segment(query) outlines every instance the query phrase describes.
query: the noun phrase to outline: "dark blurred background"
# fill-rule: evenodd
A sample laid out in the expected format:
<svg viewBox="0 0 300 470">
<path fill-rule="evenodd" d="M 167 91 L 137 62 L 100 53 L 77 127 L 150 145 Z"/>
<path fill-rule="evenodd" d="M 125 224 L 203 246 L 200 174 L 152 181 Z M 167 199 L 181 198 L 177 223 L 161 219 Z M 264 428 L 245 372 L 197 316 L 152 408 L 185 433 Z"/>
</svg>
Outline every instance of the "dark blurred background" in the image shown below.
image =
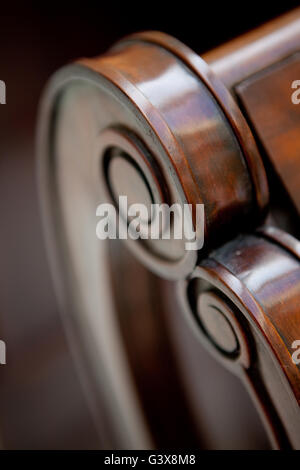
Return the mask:
<svg viewBox="0 0 300 470">
<path fill-rule="evenodd" d="M 206 2 L 202 1 L 160 2 L 143 1 L 136 3 L 110 1 L 98 2 L 92 6 L 87 2 L 56 3 L 28 2 L 23 6 L 7 2 L 1 6 L 0 29 L 0 79 L 7 83 L 7 105 L 0 105 L 0 209 L 1 213 L 0 248 L 0 336 L 7 344 L 7 366 L 0 366 L 0 432 L 4 448 L 46 448 L 50 442 L 61 448 L 88 448 L 97 446 L 97 437 L 83 397 L 65 339 L 49 274 L 41 228 L 36 184 L 34 143 L 37 110 L 39 98 L 46 81 L 56 69 L 78 57 L 100 55 L 114 42 L 126 34 L 147 29 L 161 30 L 175 36 L 200 53 L 204 52 L 296 6 L 298 1 L 272 2 Z M 60 386 L 60 377 L 63 377 L 64 387 Z"/>
</svg>

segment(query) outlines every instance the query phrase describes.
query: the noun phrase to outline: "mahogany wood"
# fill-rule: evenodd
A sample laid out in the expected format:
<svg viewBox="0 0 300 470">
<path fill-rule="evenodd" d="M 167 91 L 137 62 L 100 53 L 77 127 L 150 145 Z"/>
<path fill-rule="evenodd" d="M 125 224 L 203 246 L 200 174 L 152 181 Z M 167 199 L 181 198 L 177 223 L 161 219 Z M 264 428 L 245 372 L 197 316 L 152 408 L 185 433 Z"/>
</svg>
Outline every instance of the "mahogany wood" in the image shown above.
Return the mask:
<svg viewBox="0 0 300 470">
<path fill-rule="evenodd" d="M 106 247 L 96 242 L 94 226 L 96 205 L 101 201 L 116 202 L 116 194 L 127 187 L 132 200 L 192 203 L 194 217 L 196 203 L 205 204 L 205 247 L 197 253 L 187 252 L 179 241 L 128 241 L 129 250 L 146 268 L 167 279 L 176 281 L 184 311 L 199 339 L 224 366 L 240 376 L 253 398 L 274 446 L 278 448 L 300 448 L 300 368 L 292 360 L 293 340 L 300 339 L 300 280 L 299 241 L 284 223 L 274 222 L 272 194 L 283 189 L 291 196 L 283 201 L 283 211 L 292 215 L 292 203 L 300 209 L 299 160 L 300 138 L 300 106 L 292 105 L 289 98 L 291 80 L 299 78 L 300 18 L 299 8 L 283 19 L 205 56 L 206 62 L 178 41 L 162 33 L 148 32 L 127 37 L 98 59 L 84 59 L 59 71 L 49 83 L 41 105 L 39 132 L 40 186 L 43 212 L 53 271 L 67 329 L 96 420 L 100 419 L 99 408 L 104 407 L 108 417 L 112 446 L 150 447 L 167 443 L 179 445 L 174 427 L 174 412 L 186 433 L 186 440 L 193 444 L 200 441 L 184 389 L 184 379 L 179 374 L 163 314 L 150 313 L 149 305 L 159 291 L 157 281 L 148 283 L 145 268 L 137 269 L 115 252 L 109 262 Z M 130 316 L 129 302 L 135 312 L 144 310 L 145 326 Z M 154 407 L 149 389 L 163 402 Z M 176 390 L 166 406 L 166 398 L 172 389 Z M 112 281 L 110 274 L 113 265 L 117 269 Z M 164 377 L 170 377 L 163 392 Z M 158 354 L 154 344 L 161 344 Z M 170 431 L 170 441 L 163 439 Z M 267 224 L 256 231 L 265 219 Z M 274 169 L 278 178 L 274 186 Z M 129 186 L 129 177 L 136 183 Z M 120 314 L 113 312 L 118 305 Z M 161 433 L 160 419 L 164 420 Z"/>
</svg>

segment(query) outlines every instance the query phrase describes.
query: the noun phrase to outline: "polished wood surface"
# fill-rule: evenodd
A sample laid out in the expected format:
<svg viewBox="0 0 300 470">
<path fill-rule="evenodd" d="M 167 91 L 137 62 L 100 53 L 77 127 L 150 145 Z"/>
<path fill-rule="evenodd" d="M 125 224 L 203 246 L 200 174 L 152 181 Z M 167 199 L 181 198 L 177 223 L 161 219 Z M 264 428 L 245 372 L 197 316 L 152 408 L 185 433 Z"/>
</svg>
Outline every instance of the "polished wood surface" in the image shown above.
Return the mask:
<svg viewBox="0 0 300 470">
<path fill-rule="evenodd" d="M 300 210 L 300 174 L 299 170 L 300 160 L 300 112 L 299 105 L 293 103 L 291 97 L 293 92 L 292 83 L 299 74 L 300 66 L 300 52 L 290 56 L 276 65 L 261 72 L 259 76 L 255 75 L 244 81 L 236 87 L 236 91 L 262 146 L 266 155 L 299 213 Z"/>
<path fill-rule="evenodd" d="M 214 73 L 229 89 L 233 90 L 236 85 L 252 75 L 274 64 L 279 63 L 289 56 L 299 51 L 300 31 L 300 8 L 298 8 L 266 24 L 207 53 L 203 57 L 210 66 Z"/>
<path fill-rule="evenodd" d="M 153 32 L 136 35 L 125 39 L 114 47 L 111 52 L 96 60 L 82 59 L 80 64 L 90 68 L 111 82 L 123 95 L 122 99 L 131 101 L 139 117 L 146 122 L 155 138 L 150 141 L 145 133 L 143 143 L 150 152 L 160 169 L 163 179 L 161 183 L 165 193 L 169 195 L 168 204 L 189 202 L 194 208 L 197 203 L 205 204 L 205 243 L 207 250 L 218 243 L 221 228 L 223 236 L 230 236 L 244 225 L 261 220 L 268 202 L 268 186 L 264 168 L 251 132 L 241 112 L 229 93 L 219 80 L 211 76 L 206 64 L 188 48 L 172 38 L 162 34 Z M 173 248 L 171 244 L 163 247 L 154 246 L 150 246 L 142 254 L 142 259 L 147 262 L 150 253 L 150 267 L 166 277 L 182 276 L 191 270 L 191 261 L 183 261 L 188 256 L 180 253 L 179 249 L 174 247 L 183 268 L 174 270 L 174 261 L 168 270 L 157 260 L 151 260 L 155 252 L 161 252 L 161 258 L 169 259 L 168 248 Z M 112 126 L 125 127 L 118 116 L 117 121 L 113 115 Z M 176 84 L 176 88 L 172 91 L 169 82 Z M 138 247 L 136 243 L 131 246 L 135 252 Z M 190 70 L 184 66 L 183 61 Z"/>
<path fill-rule="evenodd" d="M 206 345 L 219 360 L 236 373 L 240 374 L 250 388 L 265 420 L 275 445 L 281 447 L 299 447 L 300 425 L 300 409 L 299 405 L 300 375 L 299 367 L 290 359 L 294 351 L 292 344 L 300 334 L 300 315 L 298 305 L 300 284 L 299 243 L 291 237 L 284 247 L 280 247 L 280 238 L 285 236 L 277 229 L 268 229 L 251 236 L 241 236 L 225 245 L 199 264 L 191 283 L 186 283 L 187 308 L 191 308 L 195 320 L 200 326 L 200 332 Z M 197 299 L 204 295 L 207 291 L 211 297 L 209 305 L 228 317 L 238 340 L 239 348 L 237 352 L 224 351 L 211 335 L 197 310 Z M 233 309 L 235 322 L 226 313 L 226 308 Z"/>
<path fill-rule="evenodd" d="M 147 272 L 142 266 L 138 268 L 116 250 L 107 259 L 107 246 L 97 244 L 94 234 L 94 211 L 100 200 L 116 203 L 116 195 L 127 189 L 132 201 L 192 203 L 194 218 L 196 203 L 205 205 L 205 246 L 198 253 L 185 251 L 182 241 L 170 240 L 125 241 L 129 250 L 147 269 L 171 281 L 179 292 L 177 308 L 184 313 L 198 340 L 227 368 L 241 378 L 257 408 L 273 446 L 277 448 L 300 448 L 300 372 L 292 357 L 294 340 L 300 339 L 300 274 L 298 217 L 292 229 L 285 219 L 275 219 L 274 194 L 284 192 L 290 196 L 282 199 L 282 211 L 293 217 L 293 203 L 299 209 L 299 183 L 300 108 L 291 104 L 289 83 L 299 69 L 298 51 L 300 46 L 299 9 L 290 15 L 242 40 L 205 56 L 206 62 L 174 38 L 158 32 L 146 32 L 127 37 L 97 59 L 84 59 L 59 71 L 49 83 L 42 102 L 39 129 L 39 171 L 42 206 L 52 266 L 67 328 L 98 422 L 100 407 L 105 409 L 112 445 L 148 447 L 173 442 L 174 412 L 186 433 L 187 442 L 206 444 L 192 414 L 187 397 L 184 374 L 180 375 L 176 362 L 176 349 L 168 336 L 172 316 L 150 311 L 153 298 L 162 305 L 167 290 L 157 280 L 148 282 Z M 176 390 L 167 406 L 163 404 L 172 387 Z M 132 312 L 143 311 L 142 322 Z M 153 406 L 152 393 L 161 401 Z M 195 362 L 185 363 L 187 368 L 196 368 Z M 169 377 L 164 389 L 164 377 Z M 170 441 L 163 437 L 169 432 Z"/>
</svg>

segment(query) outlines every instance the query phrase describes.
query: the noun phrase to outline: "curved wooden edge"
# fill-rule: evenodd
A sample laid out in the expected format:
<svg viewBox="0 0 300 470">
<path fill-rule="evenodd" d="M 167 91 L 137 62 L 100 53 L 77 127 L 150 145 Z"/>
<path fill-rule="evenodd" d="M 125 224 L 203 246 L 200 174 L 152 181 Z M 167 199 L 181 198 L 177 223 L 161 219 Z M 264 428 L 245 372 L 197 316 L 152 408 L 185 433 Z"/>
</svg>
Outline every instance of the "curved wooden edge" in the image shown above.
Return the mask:
<svg viewBox="0 0 300 470">
<path fill-rule="evenodd" d="M 268 228 L 269 240 L 259 234 L 250 238 L 257 240 L 260 250 L 266 250 L 269 263 L 255 267 L 253 244 L 248 236 L 240 237 L 238 243 L 232 242 L 217 250 L 199 264 L 189 282 L 198 279 L 205 282 L 205 290 L 210 285 L 236 306 L 240 314 L 236 317 L 244 331 L 249 342 L 251 360 L 248 365 L 242 360 L 242 356 L 232 359 L 224 356 L 213 346 L 209 339 L 203 336 L 196 321 L 192 322 L 194 329 L 201 340 L 215 357 L 233 372 L 240 376 L 247 386 L 258 407 L 275 446 L 280 448 L 293 447 L 300 448 L 300 368 L 292 359 L 291 340 L 300 338 L 299 304 L 300 300 L 300 283 L 299 242 L 280 230 Z M 187 281 L 181 291 L 181 295 L 184 299 L 186 313 L 190 316 L 191 305 L 187 293 Z M 274 298 L 270 298 L 271 292 Z"/>
<path fill-rule="evenodd" d="M 258 206 L 264 215 L 269 200 L 269 196 L 267 176 L 254 138 L 245 118 L 229 91 L 212 71 L 209 66 L 203 59 L 182 43 L 173 37 L 161 32 L 153 31 L 137 33 L 125 38 L 116 45 L 115 48 L 120 44 L 126 41 L 142 41 L 152 43 L 164 48 L 176 56 L 184 63 L 202 80 L 216 100 L 233 129 L 235 135 L 240 146 L 249 170 L 252 179 L 254 194 Z"/>
<path fill-rule="evenodd" d="M 57 190 L 55 156 L 52 143 L 57 100 L 63 87 L 69 84 L 71 80 L 82 79 L 91 80 L 95 77 L 82 66 L 75 65 L 64 68 L 53 77 L 47 88 L 40 106 L 37 139 L 38 169 L 38 182 L 43 224 L 52 276 L 59 302 L 63 323 L 80 379 L 83 385 L 85 396 L 101 440 L 104 435 L 105 448 L 132 448 L 179 447 L 183 442 L 194 447 L 199 446 L 199 441 L 180 381 L 170 344 L 164 324 L 163 309 L 158 300 L 162 294 L 159 289 L 157 278 L 130 255 L 123 245 L 120 256 L 118 249 L 107 249 L 101 263 L 106 275 L 107 286 L 98 286 L 103 295 L 103 304 L 112 306 L 107 315 L 114 317 L 107 324 L 107 336 L 112 337 L 112 328 L 116 334 L 118 345 L 112 345 L 110 363 L 106 364 L 105 359 L 93 345 L 81 319 L 77 316 L 77 311 L 81 308 L 78 301 L 78 288 L 71 263 Z M 146 341 L 140 330 L 137 336 L 137 331 L 146 321 L 152 333 Z M 149 299 L 147 308 L 140 312 L 141 295 Z M 152 396 L 160 391 L 161 403 L 153 403 Z M 121 386 L 117 387 L 118 380 L 114 380 L 119 373 L 125 379 Z M 123 371 L 118 364 L 118 350 L 122 353 Z M 158 342 L 165 358 L 161 359 L 157 354 Z M 136 291 L 137 279 L 142 287 L 138 296 Z M 164 425 L 161 425 L 161 417 L 165 412 Z M 155 300 L 152 296 L 155 289 Z M 180 429 L 175 427 L 179 423 Z"/>
</svg>

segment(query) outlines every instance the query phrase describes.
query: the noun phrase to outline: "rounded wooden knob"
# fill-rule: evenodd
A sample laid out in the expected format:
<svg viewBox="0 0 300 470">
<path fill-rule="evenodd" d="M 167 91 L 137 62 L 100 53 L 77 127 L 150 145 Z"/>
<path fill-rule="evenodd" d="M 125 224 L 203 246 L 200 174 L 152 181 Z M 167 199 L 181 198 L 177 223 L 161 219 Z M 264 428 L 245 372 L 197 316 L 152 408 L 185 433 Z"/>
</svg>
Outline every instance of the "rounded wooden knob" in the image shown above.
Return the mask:
<svg viewBox="0 0 300 470">
<path fill-rule="evenodd" d="M 140 217 L 143 224 L 148 224 L 151 220 L 151 206 L 154 202 L 150 187 L 143 173 L 130 157 L 120 154 L 113 157 L 108 168 L 108 182 L 115 201 L 118 201 L 120 197 L 126 195 L 129 207 L 134 204 L 143 204 L 147 211 L 148 216 L 144 220 L 142 213 Z M 126 213 L 122 216 L 126 217 Z"/>
<path fill-rule="evenodd" d="M 223 353 L 230 356 L 234 356 L 238 354 L 239 350 L 239 342 L 230 318 L 234 315 L 228 304 L 222 300 L 213 292 L 204 292 L 199 295 L 197 303 L 197 311 L 202 328 L 207 336 L 216 347 L 218 349 Z"/>
<path fill-rule="evenodd" d="M 49 86 L 47 112 L 50 132 L 44 139 L 51 139 L 51 153 L 54 148 L 53 162 L 57 166 L 61 191 L 75 192 L 74 200 L 81 190 L 86 196 L 89 191 L 94 199 L 89 204 L 90 215 L 85 214 L 87 219 L 91 219 L 103 188 L 118 209 L 118 196 L 127 196 L 130 203 L 160 204 L 189 206 L 196 245 L 200 247 L 204 237 L 204 249 L 200 252 L 187 249 L 186 239 L 175 237 L 125 241 L 133 253 L 150 269 L 162 276 L 171 279 L 183 278 L 192 272 L 198 259 L 226 238 L 259 221 L 268 201 L 268 190 L 265 171 L 252 134 L 237 105 L 227 89 L 213 75 L 202 59 L 178 41 L 166 35 L 154 33 L 145 33 L 124 39 L 104 55 L 95 59 L 82 59 L 79 64 L 67 67 L 55 75 Z M 205 222 L 199 226 L 197 222 L 197 204 L 204 206 Z M 150 216 L 143 223 L 149 223 Z M 77 204 L 82 204 L 83 198 Z"/>
<path fill-rule="evenodd" d="M 268 187 L 263 165 L 250 130 L 237 105 L 226 88 L 213 75 L 203 60 L 178 41 L 164 34 L 152 33 L 143 33 L 126 38 L 115 46 L 104 56 L 97 59 L 83 59 L 81 64 L 95 71 L 99 76 L 106 99 L 103 113 L 100 118 L 102 128 L 105 120 L 111 128 L 128 132 L 143 145 L 147 161 L 158 169 L 160 174 L 158 191 L 167 195 L 165 202 L 171 205 L 175 203 L 191 205 L 194 227 L 197 231 L 195 211 L 196 204 L 203 204 L 205 212 L 204 248 L 211 249 L 220 239 L 233 234 L 249 223 L 256 223 L 263 213 L 268 200 Z M 197 257 L 194 253 L 185 253 L 184 243 L 175 243 L 174 239 L 169 242 L 151 242 L 132 248 L 148 266 L 161 275 L 171 278 L 183 276 L 190 272 Z M 126 163 L 119 160 L 112 169 L 114 182 L 108 184 L 132 196 L 134 200 L 145 200 L 148 205 L 152 194 L 145 185 L 146 178 L 133 177 L 132 170 Z M 131 179 L 136 189 L 129 188 Z M 198 238 L 204 234 L 197 233 Z"/>
<path fill-rule="evenodd" d="M 125 129 L 120 129 L 108 128 L 101 133 L 98 140 L 98 144 L 96 148 L 96 159 L 100 161 L 100 172 L 101 182 L 106 190 L 108 196 L 115 205 L 118 210 L 125 221 L 130 222 L 131 218 L 128 215 L 128 209 L 134 205 L 138 204 L 143 206 L 145 210 L 139 213 L 139 221 L 142 228 L 146 231 L 150 228 L 151 222 L 155 221 L 155 209 L 156 205 L 161 204 L 165 201 L 167 196 L 164 189 L 163 178 L 160 171 L 148 150 L 144 146 L 136 136 L 130 133 Z M 126 197 L 126 206 L 120 205 L 121 198 Z"/>
</svg>

